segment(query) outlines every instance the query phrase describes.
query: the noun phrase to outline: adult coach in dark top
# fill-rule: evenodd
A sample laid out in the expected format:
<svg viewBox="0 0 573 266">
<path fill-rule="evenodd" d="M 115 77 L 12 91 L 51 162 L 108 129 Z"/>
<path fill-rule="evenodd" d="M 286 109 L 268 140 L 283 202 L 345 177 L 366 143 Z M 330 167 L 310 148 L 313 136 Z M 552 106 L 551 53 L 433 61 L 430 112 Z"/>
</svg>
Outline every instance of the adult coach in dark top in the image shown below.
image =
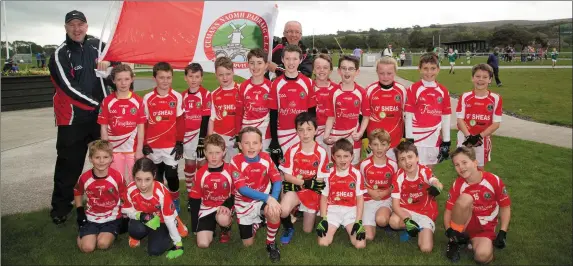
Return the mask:
<svg viewBox="0 0 573 266">
<path fill-rule="evenodd" d="M 302 25 L 297 21 L 290 21 L 285 24 L 283 34 L 282 43 L 277 45 L 272 52 L 272 62 L 269 63 L 268 70 L 275 73 L 277 77 L 283 74 L 284 67 L 281 58 L 283 49 L 286 45 L 291 44 L 298 45 L 302 51 L 306 51 L 306 46 L 301 42 L 302 36 Z M 302 61 L 298 68 L 301 73 L 310 78 L 312 75 L 313 70 L 312 61 L 312 57 L 308 53 L 303 56 Z M 266 74 L 267 78 L 268 78 L 268 73 Z"/>
<path fill-rule="evenodd" d="M 54 185 L 51 203 L 52 207 L 50 214 L 54 223 L 59 224 L 64 223 L 72 209 L 73 193 L 73 188 L 82 172 L 89 142 L 100 138 L 100 126 L 96 123 L 100 104 L 109 93 L 101 78 L 97 77 L 94 69 L 106 70 L 110 63 L 103 61 L 97 64 L 99 39 L 87 39 L 88 26 L 86 17 L 82 12 L 74 10 L 66 14 L 65 19 L 66 40 L 58 47 L 50 58 L 49 67 L 50 73 L 55 89 L 53 100 L 56 123 L 58 127 L 56 148 L 57 154 L 54 177 Z"/>
<path fill-rule="evenodd" d="M 498 87 L 502 87 L 502 83 L 500 79 L 499 78 L 499 60 L 498 58 L 499 48 L 495 47 L 497 48 L 494 48 L 494 52 L 488 56 L 487 63 L 487 64 L 491 66 L 493 70 L 496 83 Z"/>
</svg>

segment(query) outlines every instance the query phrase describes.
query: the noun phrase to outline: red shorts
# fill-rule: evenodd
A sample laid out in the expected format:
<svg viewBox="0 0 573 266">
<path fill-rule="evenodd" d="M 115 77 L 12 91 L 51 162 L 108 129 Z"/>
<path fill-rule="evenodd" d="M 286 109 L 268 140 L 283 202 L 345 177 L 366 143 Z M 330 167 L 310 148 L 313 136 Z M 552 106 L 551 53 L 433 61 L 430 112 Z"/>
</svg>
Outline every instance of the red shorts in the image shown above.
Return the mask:
<svg viewBox="0 0 573 266">
<path fill-rule="evenodd" d="M 465 232 L 469 234 L 470 239 L 477 237 L 485 237 L 490 239 L 493 241 L 496 237 L 495 229 L 496 225 L 496 221 L 489 222 L 485 225 L 482 225 L 478 217 L 472 214 L 472 215 L 469 222 L 466 227 Z"/>
<path fill-rule="evenodd" d="M 317 211 L 319 211 L 319 201 L 320 195 L 313 191 L 313 190 L 308 189 L 304 189 L 302 190 L 297 192 L 297 195 L 300 201 L 303 205 L 309 209 Z"/>
</svg>

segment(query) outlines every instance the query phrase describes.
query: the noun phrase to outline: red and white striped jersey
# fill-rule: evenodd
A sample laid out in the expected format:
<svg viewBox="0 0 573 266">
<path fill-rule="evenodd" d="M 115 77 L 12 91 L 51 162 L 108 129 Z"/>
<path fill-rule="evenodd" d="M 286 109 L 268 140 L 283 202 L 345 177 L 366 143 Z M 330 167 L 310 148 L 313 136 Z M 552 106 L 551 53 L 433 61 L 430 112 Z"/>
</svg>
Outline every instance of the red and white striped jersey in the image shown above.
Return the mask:
<svg viewBox="0 0 573 266">
<path fill-rule="evenodd" d="M 147 126 L 145 132 L 145 138 L 148 145 L 152 148 L 170 148 L 174 147 L 177 140 L 177 118 L 184 114 L 182 101 L 182 97 L 180 93 L 170 88 L 166 95 L 162 96 L 157 93 L 157 89 L 155 89 L 144 96 L 143 101 L 147 118 Z"/>
<path fill-rule="evenodd" d="M 327 87 L 320 87 L 315 83 L 314 87 L 314 91 L 316 99 L 316 118 L 317 126 L 324 126 L 328 117 L 326 113 L 327 109 L 330 99 L 330 94 L 334 89 L 338 88 L 338 84 L 335 83 L 331 81 Z"/>
<path fill-rule="evenodd" d="M 510 206 L 511 202 L 505 185 L 499 177 L 491 173 L 483 171 L 482 174 L 482 180 L 478 183 L 469 185 L 463 177 L 457 177 L 449 191 L 448 198 L 446 202 L 446 210 L 452 210 L 456 201 L 461 194 L 467 194 L 472 196 L 474 200 L 472 212 L 479 220 L 481 225 L 488 230 L 495 230 L 497 223 L 497 219 L 499 212 L 499 207 L 505 207 Z"/>
<path fill-rule="evenodd" d="M 125 182 L 122 175 L 113 168 L 109 168 L 107 177 L 96 177 L 92 169 L 85 172 L 80 176 L 74 188 L 74 196 L 81 196 L 85 193 L 87 197 L 85 211 L 88 221 L 96 223 L 104 223 L 116 220 L 121 218 L 121 196 L 126 190 Z"/>
<path fill-rule="evenodd" d="M 362 181 L 362 177 L 360 171 L 354 167 L 350 167 L 344 171 L 337 171 L 335 166 L 331 168 L 329 177 L 325 179 L 325 187 L 322 191 L 322 195 L 327 197 L 329 206 L 340 206 L 355 207 L 357 204 L 357 197 L 363 195 L 367 192 Z"/>
<path fill-rule="evenodd" d="M 188 90 L 182 93 L 183 99 L 183 109 L 185 113 L 185 132 L 189 132 L 194 131 L 200 129 L 203 116 L 210 116 L 211 112 L 211 101 L 210 92 L 205 89 L 205 88 L 201 86 L 195 93 L 192 93 Z"/>
<path fill-rule="evenodd" d="M 237 104 L 239 89 L 239 84 L 235 83 L 231 89 L 224 89 L 219 87 L 211 93 L 211 115 L 210 119 L 214 122 L 213 132 L 220 135 L 231 136 L 236 135 L 239 129 L 236 128 L 236 120 Z"/>
<path fill-rule="evenodd" d="M 368 100 L 370 108 L 370 118 L 367 129 L 369 135 L 373 130 L 381 128 L 386 130 L 390 134 L 391 138 L 390 148 L 393 148 L 397 146 L 402 138 L 404 133 L 404 108 L 406 100 L 406 88 L 401 84 L 395 81 L 393 87 L 389 89 L 383 89 L 378 81 L 368 86 L 366 90 Z"/>
<path fill-rule="evenodd" d="M 153 192 L 152 197 L 148 198 L 141 194 L 140 190 L 137 188 L 135 180 L 128 185 L 127 190 L 123 199 L 125 213 L 132 212 L 140 212 L 149 213 L 160 217 L 160 221 L 164 223 L 166 219 L 171 220 L 175 220 L 176 216 L 176 210 L 169 190 L 161 183 L 157 181 L 153 181 Z"/>
<path fill-rule="evenodd" d="M 343 91 L 340 85 L 335 89 L 331 91 L 330 98 L 327 109 L 326 114 L 329 117 L 335 117 L 333 128 L 335 130 L 356 130 L 359 126 L 359 115 L 365 117 L 370 116 L 370 107 L 367 99 L 365 90 L 356 83 L 353 91 Z"/>
<path fill-rule="evenodd" d="M 502 100 L 501 96 L 488 90 L 488 95 L 484 97 L 477 97 L 473 91 L 463 93 L 458 102 L 456 110 L 457 119 L 458 118 L 463 120 L 471 135 L 475 135 L 482 132 L 495 122 L 501 122 L 502 118 Z"/>
<path fill-rule="evenodd" d="M 400 199 L 400 207 L 427 216 L 435 221 L 438 215 L 438 208 L 436 199 L 428 194 L 427 189 L 431 186 L 430 183 L 436 178 L 433 174 L 431 169 L 425 166 L 418 164 L 418 173 L 415 180 L 408 179 L 404 170 L 400 168 L 397 172 L 393 181 L 393 190 L 390 196 L 394 199 Z"/>
<path fill-rule="evenodd" d="M 388 158 L 385 164 L 381 165 L 377 165 L 374 163 L 373 156 L 372 156 L 361 162 L 360 167 L 360 171 L 362 175 L 363 179 L 364 186 L 367 188 L 379 190 L 385 190 L 391 188 L 392 184 L 392 180 L 398 169 L 397 163 L 394 161 Z M 364 196 L 364 201 L 371 200 L 370 196 L 367 192 Z M 387 197 L 380 199 L 383 200 L 390 198 L 390 194 Z"/>
<path fill-rule="evenodd" d="M 242 117 L 239 117 L 241 125 L 252 125 L 256 127 L 266 120 L 270 120 L 269 111 L 269 97 L 271 85 L 271 81 L 265 78 L 263 84 L 253 84 L 250 78 L 242 83 L 239 88 L 239 92 L 237 102 L 238 113 L 240 113 Z"/>
<path fill-rule="evenodd" d="M 235 199 L 235 205 L 239 207 L 242 205 L 247 205 L 255 200 L 244 196 L 237 191 L 242 187 L 247 186 L 253 190 L 268 194 L 270 193 L 272 183 L 283 180 L 282 179 L 279 172 L 268 153 L 264 152 L 259 152 L 260 159 L 258 162 L 248 163 L 243 154 L 239 154 L 233 157 L 231 163 L 240 173 L 234 181 L 236 190 Z"/>
<path fill-rule="evenodd" d="M 222 172 L 210 172 L 208 165 L 205 165 L 198 170 L 195 176 L 194 184 L 189 194 L 189 198 L 201 199 L 201 204 L 199 213 L 199 217 L 203 217 L 212 213 L 228 199 L 234 192 L 234 187 L 233 174 L 238 171 L 235 167 L 228 163 L 224 163 Z"/>
<path fill-rule="evenodd" d="M 451 115 L 451 104 L 448 90 L 442 85 L 436 82 L 426 82 L 421 80 L 411 85 L 407 92 L 407 96 L 405 106 L 405 112 L 409 112 L 413 114 L 412 129 L 416 145 L 420 147 L 438 147 L 441 142 L 440 134 L 441 132 L 442 115 Z"/>
<path fill-rule="evenodd" d="M 103 101 L 99 113 L 97 122 L 101 125 L 107 125 L 108 138 L 113 147 L 113 152 L 135 152 L 137 145 L 137 124 L 145 124 L 147 120 L 144 109 L 142 98 L 137 95 L 130 92 L 129 98 L 125 99 L 118 99 L 115 93 L 108 95 Z"/>
<path fill-rule="evenodd" d="M 316 106 L 316 99 L 314 93 L 312 80 L 300 73 L 297 78 L 292 79 L 288 78 L 284 75 L 281 75 L 272 82 L 271 89 L 269 96 L 269 108 L 278 111 L 278 130 L 285 130 L 296 129 L 294 119 L 300 113 L 309 111 L 308 109 Z"/>
</svg>

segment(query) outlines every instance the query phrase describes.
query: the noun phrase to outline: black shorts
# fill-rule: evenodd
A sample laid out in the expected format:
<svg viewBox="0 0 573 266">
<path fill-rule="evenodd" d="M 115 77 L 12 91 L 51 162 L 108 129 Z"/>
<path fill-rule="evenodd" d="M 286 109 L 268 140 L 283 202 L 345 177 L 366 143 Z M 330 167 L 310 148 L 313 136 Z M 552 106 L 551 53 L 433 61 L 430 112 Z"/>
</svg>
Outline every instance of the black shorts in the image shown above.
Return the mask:
<svg viewBox="0 0 573 266">
<path fill-rule="evenodd" d="M 216 211 L 206 216 L 202 217 L 198 219 L 197 232 L 204 231 L 210 231 L 214 232 L 217 224 L 216 217 L 217 212 Z"/>
<path fill-rule="evenodd" d="M 101 233 L 112 233 L 116 238 L 119 233 L 122 219 L 119 219 L 115 220 L 103 223 L 97 223 L 88 221 L 85 225 L 79 228 L 79 237 L 81 238 L 87 235 L 97 235 Z"/>
<path fill-rule="evenodd" d="M 253 230 L 254 232 L 253 224 L 247 225 L 238 224 L 240 236 L 242 240 L 252 238 L 253 236 Z M 266 221 L 266 219 L 264 215 L 264 208 L 266 207 L 266 203 L 262 203 L 260 211 L 263 225 Z"/>
</svg>

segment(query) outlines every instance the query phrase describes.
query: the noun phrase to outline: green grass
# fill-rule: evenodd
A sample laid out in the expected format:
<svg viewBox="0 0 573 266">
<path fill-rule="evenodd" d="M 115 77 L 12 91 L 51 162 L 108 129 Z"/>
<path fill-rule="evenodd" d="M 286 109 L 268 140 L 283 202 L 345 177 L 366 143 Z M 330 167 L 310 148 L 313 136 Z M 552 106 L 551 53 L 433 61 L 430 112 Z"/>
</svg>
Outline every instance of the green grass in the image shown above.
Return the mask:
<svg viewBox="0 0 573 266">
<path fill-rule="evenodd" d="M 547 66 L 551 66 L 552 62 L 549 56 L 547 60 L 541 60 L 533 61 L 521 62 L 519 56 L 517 56 L 518 60 L 517 61 L 507 62 L 504 61 L 500 58 L 499 62 L 501 66 L 541 66 L 539 65 Z M 558 59 L 557 65 L 564 66 L 571 66 L 573 63 L 571 59 L 571 54 L 561 54 Z M 471 59 L 470 65 L 474 66 L 473 65 L 487 62 L 487 56 L 479 56 L 473 57 Z M 456 62 L 456 66 L 467 65 L 466 59 L 465 52 L 460 54 Z M 421 55 L 415 54 L 413 57 L 412 65 L 417 66 Z M 442 67 L 449 67 L 449 63 L 448 58 L 444 57 L 441 62 Z M 569 56 L 569 59 L 561 59 L 565 56 Z"/>
<path fill-rule="evenodd" d="M 500 69 L 500 76 L 503 86 L 499 88 L 495 86 L 495 80 L 491 81 L 494 85 L 490 87 L 491 91 L 501 94 L 503 101 L 503 107 L 504 111 L 510 111 L 518 115 L 530 117 L 535 121 L 550 124 L 572 126 L 572 98 L 573 94 L 572 77 L 572 69 Z M 442 66 L 441 71 L 437 79 L 440 83 L 444 84 L 451 93 L 459 96 L 464 92 L 471 90 L 473 86 L 471 80 L 471 69 L 457 69 L 454 74 L 448 74 L 449 67 Z M 415 81 L 419 80 L 419 72 L 416 70 L 399 70 L 398 75 L 403 78 L 411 81 Z"/>
<path fill-rule="evenodd" d="M 184 72 L 180 71 L 175 71 L 173 77 L 172 88 L 179 92 L 186 90 L 189 87 L 184 79 Z M 216 89 L 219 85 L 217 81 L 214 73 L 210 73 L 204 72 L 202 85 L 210 91 Z M 136 72 L 136 78 L 140 77 L 149 78 L 153 78 L 152 72 Z M 142 91 L 137 91 L 136 93 L 141 96 L 145 95 L 154 88 L 150 88 L 150 89 Z M 245 79 L 236 75 L 233 79 L 237 82 L 243 82 Z"/>
<path fill-rule="evenodd" d="M 572 264 L 571 236 L 572 220 L 571 162 L 572 150 L 553 146 L 503 137 L 494 136 L 493 161 L 486 166 L 488 170 L 500 176 L 507 186 L 512 202 L 512 215 L 507 240 L 507 247 L 503 250 L 496 250 L 494 264 L 528 265 L 537 264 L 555 265 Z M 163 257 L 149 257 L 145 251 L 147 242 L 142 242 L 142 248 L 129 249 L 127 234 L 120 235 L 111 249 L 83 255 L 78 249 L 76 243 L 77 228 L 74 214 L 62 228 L 51 224 L 47 209 L 30 213 L 2 216 L 2 264 L 8 265 L 25 264 L 36 264 L 149 265 L 180 264 L 192 265 L 199 264 L 270 264 L 265 249 L 264 241 L 266 233 L 264 227 L 257 233 L 255 246 L 244 248 L 241 243 L 236 223 L 232 228 L 232 240 L 226 244 L 217 243 L 217 237 L 209 249 L 201 250 L 195 247 L 195 237 L 191 235 L 184 239 L 185 254 L 172 262 Z M 444 234 L 442 217 L 447 196 L 445 192 L 438 197 L 441 212 L 436 222 L 437 227 L 434 237 L 434 248 L 431 254 L 420 254 L 415 241 L 400 243 L 398 235 L 387 236 L 379 229 L 374 243 L 369 241 L 365 250 L 355 250 L 351 245 L 345 232 L 339 229 L 331 246 L 325 249 L 318 246 L 316 234 L 303 234 L 300 221 L 295 224 L 297 231 L 293 240 L 288 246 L 281 246 L 281 264 L 388 264 L 450 264 L 445 257 L 446 238 Z M 456 174 L 450 160 L 435 167 L 435 175 L 449 188 Z M 460 265 L 473 263 L 469 252 L 463 251 Z M 182 218 L 187 224 L 190 216 L 184 211 Z M 186 201 L 182 195 L 182 205 Z"/>
</svg>

